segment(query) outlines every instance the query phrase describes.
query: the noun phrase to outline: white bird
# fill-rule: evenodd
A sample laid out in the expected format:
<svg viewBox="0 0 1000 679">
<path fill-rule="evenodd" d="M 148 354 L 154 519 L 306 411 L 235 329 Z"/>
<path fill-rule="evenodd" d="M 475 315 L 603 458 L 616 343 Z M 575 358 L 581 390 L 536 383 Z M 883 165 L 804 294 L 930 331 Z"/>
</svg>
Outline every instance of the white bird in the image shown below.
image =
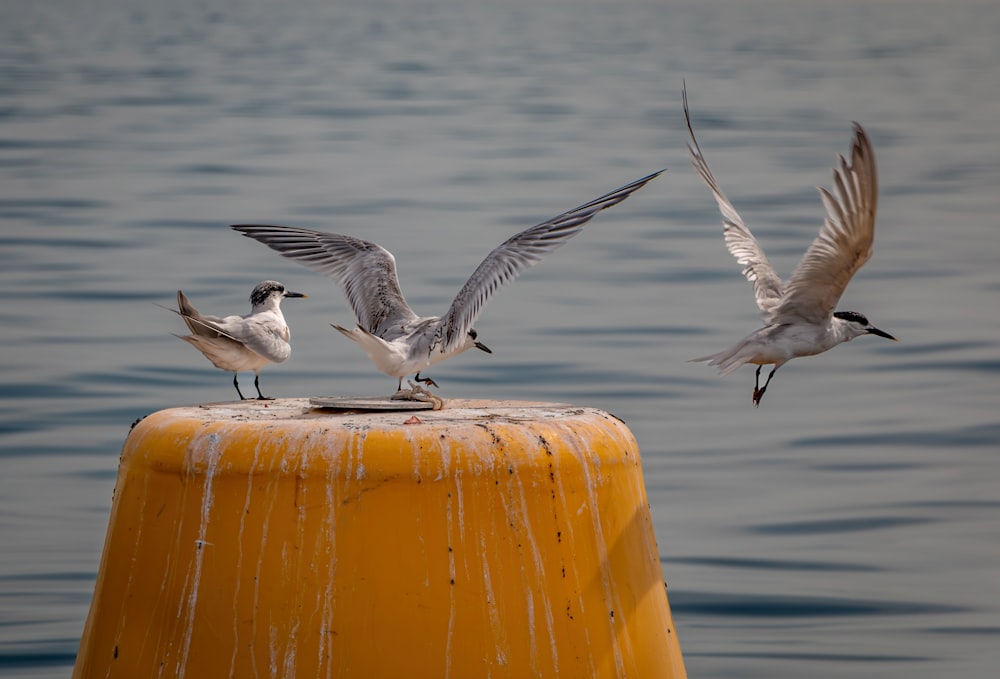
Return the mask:
<svg viewBox="0 0 1000 679">
<path fill-rule="evenodd" d="M 177 292 L 178 309 L 173 311 L 182 317 L 192 334 L 185 336 L 175 335 L 198 349 L 216 368 L 234 372 L 233 384 L 241 400 L 245 400 L 238 383 L 238 371 L 253 371 L 255 375 L 254 384 L 260 400 L 270 400 L 261 393 L 259 385 L 259 370 L 267 364 L 284 362 L 291 355 L 290 332 L 280 308 L 281 300 L 285 298 L 306 298 L 305 294 L 288 291 L 280 282 L 265 280 L 255 286 L 250 297 L 252 307 L 250 315 L 220 317 L 201 314 L 181 291 Z"/>
<path fill-rule="evenodd" d="M 685 90 L 682 97 L 690 140 L 688 146 L 693 164 L 714 195 L 724 221 L 724 237 L 728 249 L 744 268 L 743 273 L 753 286 L 757 303 L 765 325 L 725 351 L 690 360 L 718 366 L 720 374 L 727 375 L 746 363 L 757 364 L 753 404 L 758 406 L 776 370 L 793 358 L 819 354 L 861 335 L 870 334 L 897 341 L 895 337 L 871 325 L 864 314 L 834 310 L 851 278 L 872 256 L 877 196 L 877 178 L 874 151 L 864 129 L 855 121 L 850 162 L 840 155 L 833 171 L 833 190 L 818 188 L 827 214 L 819 234 L 807 251 L 787 283 L 776 274 L 755 237 L 723 193 L 708 166 L 693 133 Z M 758 384 L 762 365 L 773 365 L 764 386 Z"/>
<path fill-rule="evenodd" d="M 413 392 L 402 390 L 402 378 L 413 374 L 418 382 L 438 386 L 432 379 L 420 377 L 420 372 L 441 361 L 473 348 L 492 353 L 479 339 L 473 325 L 483 307 L 497 290 L 581 231 L 583 226 L 598 212 L 618 204 L 659 175 L 662 171 L 649 175 L 587 203 L 514 235 L 488 254 L 462 287 L 443 316 L 418 316 L 407 303 L 400 288 L 393 255 L 381 246 L 357 238 L 296 227 L 260 225 L 233 225 L 233 229 L 270 247 L 279 253 L 335 280 L 343 290 L 356 317 L 357 327 L 349 330 L 336 324 L 332 327 L 362 347 L 379 370 L 398 379 L 396 398 L 415 398 Z"/>
</svg>

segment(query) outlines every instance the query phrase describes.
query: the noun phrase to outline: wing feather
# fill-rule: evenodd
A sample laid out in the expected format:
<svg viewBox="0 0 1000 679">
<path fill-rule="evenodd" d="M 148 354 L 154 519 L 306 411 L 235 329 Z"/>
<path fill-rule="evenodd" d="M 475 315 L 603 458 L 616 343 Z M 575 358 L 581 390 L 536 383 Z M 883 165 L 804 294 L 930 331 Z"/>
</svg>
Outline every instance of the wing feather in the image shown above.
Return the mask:
<svg viewBox="0 0 1000 679">
<path fill-rule="evenodd" d="M 753 286 L 756 302 L 765 320 L 769 318 L 774 308 L 778 306 L 784 292 L 784 284 L 770 263 L 755 237 L 724 193 L 709 168 L 694 134 L 691 123 L 685 86 L 683 93 L 683 104 L 689 137 L 688 147 L 693 165 L 712 192 L 723 218 L 725 243 L 729 251 L 744 268 L 742 273 Z"/>
<path fill-rule="evenodd" d="M 840 155 L 833 171 L 832 190 L 818 189 L 827 214 L 818 236 L 804 255 L 788 283 L 785 296 L 774 311 L 774 322 L 803 321 L 822 324 L 830 317 L 850 280 L 872 256 L 877 198 L 877 172 L 874 152 L 869 138 L 863 128 L 855 121 L 850 162 Z"/>
<path fill-rule="evenodd" d="M 565 243 L 599 212 L 618 204 L 661 174 L 662 170 L 639 179 L 580 206 L 514 235 L 489 253 L 461 288 L 442 320 L 442 336 L 445 352 L 455 348 L 463 341 L 485 304 L 500 287 L 512 281 L 522 272 Z"/>
<path fill-rule="evenodd" d="M 232 225 L 233 229 L 270 247 L 282 255 L 335 280 L 343 290 L 360 326 L 369 332 L 378 335 L 389 325 L 408 323 L 418 318 L 406 302 L 399 284 L 393 255 L 379 245 L 349 236 L 323 232 L 297 227 L 269 225 Z"/>
<path fill-rule="evenodd" d="M 227 320 L 220 317 L 202 314 L 197 310 L 183 292 L 178 289 L 177 296 L 178 309 L 171 309 L 167 307 L 163 307 L 181 316 L 192 335 L 214 339 L 224 338 L 235 341 L 239 341 L 219 324 Z"/>
</svg>

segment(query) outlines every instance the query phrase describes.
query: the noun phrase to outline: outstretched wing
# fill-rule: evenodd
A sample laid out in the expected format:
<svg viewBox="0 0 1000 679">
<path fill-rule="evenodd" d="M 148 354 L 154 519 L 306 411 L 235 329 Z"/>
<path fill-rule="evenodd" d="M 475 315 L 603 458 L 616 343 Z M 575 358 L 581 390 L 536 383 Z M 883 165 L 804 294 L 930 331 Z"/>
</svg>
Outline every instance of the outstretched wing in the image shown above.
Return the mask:
<svg viewBox="0 0 1000 679">
<path fill-rule="evenodd" d="M 369 332 L 378 335 L 389 325 L 405 324 L 418 318 L 406 302 L 400 288 L 393 255 L 379 245 L 349 236 L 323 232 L 297 227 L 265 225 L 232 225 L 233 229 L 270 247 L 282 255 L 335 280 L 343 290 L 360 326 Z"/>
<path fill-rule="evenodd" d="M 769 262 L 763 250 L 750 230 L 722 191 L 707 164 L 695 137 L 691 123 L 685 86 L 683 93 L 683 105 L 689 136 L 688 147 L 693 165 L 713 193 L 723 218 L 725 243 L 730 252 L 743 267 L 743 274 L 753 286 L 757 304 L 765 320 L 769 319 L 773 311 L 778 306 L 784 292 L 784 284 Z"/>
<path fill-rule="evenodd" d="M 514 235 L 489 253 L 465 283 L 453 301 L 447 313 L 441 320 L 445 353 L 458 346 L 472 327 L 479 313 L 493 294 L 503 285 L 513 280 L 525 269 L 533 265 L 581 231 L 583 226 L 599 212 L 620 203 L 661 174 L 662 170 L 635 181 L 576 208 Z"/>
<path fill-rule="evenodd" d="M 877 174 L 874 152 L 867 134 L 856 121 L 853 125 L 854 133 L 849 163 L 843 156 L 838 156 L 838 165 L 833 169 L 833 190 L 819 189 L 827 214 L 821 231 L 807 251 L 789 281 L 785 296 L 774 311 L 774 321 L 804 320 L 813 323 L 822 323 L 829 319 L 850 280 L 872 255 L 877 199 Z"/>
</svg>

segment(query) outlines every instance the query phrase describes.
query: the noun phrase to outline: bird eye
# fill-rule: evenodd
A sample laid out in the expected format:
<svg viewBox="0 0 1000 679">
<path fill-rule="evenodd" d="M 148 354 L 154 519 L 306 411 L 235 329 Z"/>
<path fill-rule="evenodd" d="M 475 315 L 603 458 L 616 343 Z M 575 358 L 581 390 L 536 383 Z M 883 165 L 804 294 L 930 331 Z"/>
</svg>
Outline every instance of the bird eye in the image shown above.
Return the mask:
<svg viewBox="0 0 1000 679">
<path fill-rule="evenodd" d="M 468 331 L 468 335 L 472 338 L 470 339 L 476 340 L 478 336 L 477 330 L 471 329 Z"/>
</svg>

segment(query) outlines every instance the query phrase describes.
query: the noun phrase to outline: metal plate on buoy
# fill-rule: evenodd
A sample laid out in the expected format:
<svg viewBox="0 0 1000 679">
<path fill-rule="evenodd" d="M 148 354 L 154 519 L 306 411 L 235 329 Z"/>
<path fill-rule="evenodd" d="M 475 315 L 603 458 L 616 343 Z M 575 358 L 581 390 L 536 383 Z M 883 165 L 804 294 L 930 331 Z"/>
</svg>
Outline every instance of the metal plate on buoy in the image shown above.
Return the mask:
<svg viewBox="0 0 1000 679">
<path fill-rule="evenodd" d="M 430 402 L 407 400 L 394 400 L 390 397 L 313 397 L 308 400 L 313 407 L 344 410 L 406 411 L 423 410 L 433 410 L 434 404 Z"/>
</svg>

